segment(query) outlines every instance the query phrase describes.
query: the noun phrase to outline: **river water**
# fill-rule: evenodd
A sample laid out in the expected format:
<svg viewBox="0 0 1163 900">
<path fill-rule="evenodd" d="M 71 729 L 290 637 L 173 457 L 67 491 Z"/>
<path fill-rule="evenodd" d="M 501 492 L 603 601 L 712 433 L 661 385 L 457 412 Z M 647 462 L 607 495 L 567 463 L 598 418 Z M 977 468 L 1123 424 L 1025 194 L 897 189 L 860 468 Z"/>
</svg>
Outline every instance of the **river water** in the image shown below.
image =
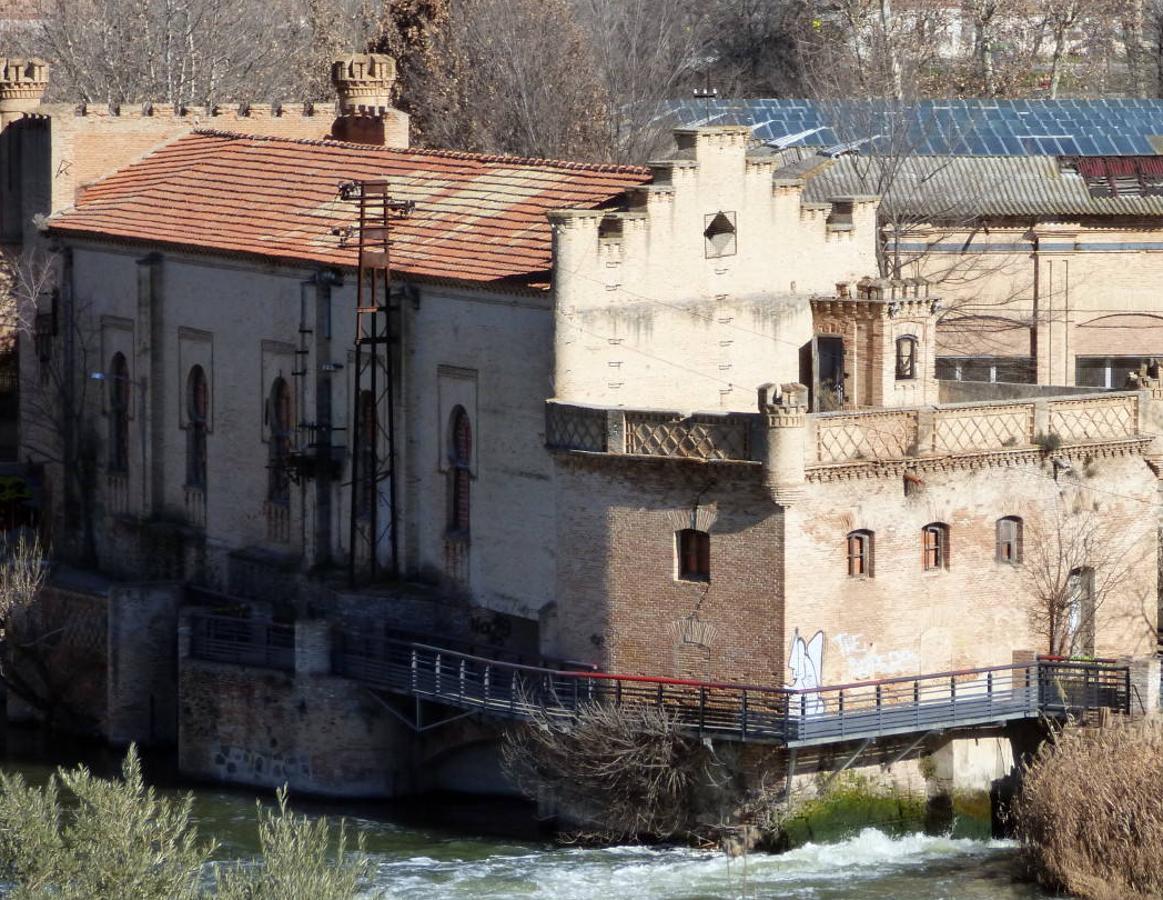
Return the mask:
<svg viewBox="0 0 1163 900">
<path fill-rule="evenodd" d="M 444 798 L 419 803 L 363 804 L 320 803 L 301 799 L 293 805 L 310 815 L 342 816 L 364 836 L 375 865 L 376 887 L 401 900 L 500 900 L 504 898 L 543 898 L 549 900 L 708 900 L 723 898 L 854 898 L 894 900 L 1004 900 L 1049 897 L 1020 878 L 1012 843 L 911 834 L 894 836 L 870 827 L 836 843 L 804 845 L 782 855 L 754 854 L 736 860 L 711 851 L 625 847 L 601 849 L 556 846 L 540 835 L 527 806 L 504 800 L 459 800 Z M 254 793 L 178 783 L 165 761 L 147 760 L 147 773 L 164 793 L 193 790 L 199 830 L 220 839 L 224 858 L 248 857 L 256 851 Z M 115 756 L 99 749 L 85 750 L 39 739 L 14 741 L 10 732 L 0 768 L 21 772 L 29 781 L 42 782 L 56 765 L 84 761 L 97 773 L 110 774 L 118 767 Z"/>
</svg>

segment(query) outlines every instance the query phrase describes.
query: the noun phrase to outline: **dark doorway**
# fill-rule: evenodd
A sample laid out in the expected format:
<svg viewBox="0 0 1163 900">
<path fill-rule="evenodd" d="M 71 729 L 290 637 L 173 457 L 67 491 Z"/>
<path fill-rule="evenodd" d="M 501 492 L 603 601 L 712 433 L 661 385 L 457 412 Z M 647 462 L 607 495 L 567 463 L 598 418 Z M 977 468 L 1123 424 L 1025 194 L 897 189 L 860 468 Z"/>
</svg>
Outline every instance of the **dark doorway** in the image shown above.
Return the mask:
<svg viewBox="0 0 1163 900">
<path fill-rule="evenodd" d="M 845 400 L 844 340 L 838 336 L 821 335 L 815 337 L 800 349 L 800 381 L 809 388 L 809 408 L 814 412 L 839 410 L 844 408 Z"/>
</svg>

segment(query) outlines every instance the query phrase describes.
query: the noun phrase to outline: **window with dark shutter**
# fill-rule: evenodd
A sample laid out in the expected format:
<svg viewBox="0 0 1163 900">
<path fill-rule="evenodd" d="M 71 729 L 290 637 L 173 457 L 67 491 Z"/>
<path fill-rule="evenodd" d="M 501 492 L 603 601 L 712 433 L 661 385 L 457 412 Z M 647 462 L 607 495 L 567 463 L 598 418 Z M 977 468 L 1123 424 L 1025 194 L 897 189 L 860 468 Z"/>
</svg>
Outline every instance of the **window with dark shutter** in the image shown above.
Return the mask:
<svg viewBox="0 0 1163 900">
<path fill-rule="evenodd" d="M 678 569 L 680 580 L 703 581 L 710 581 L 710 541 L 708 532 L 693 529 L 684 529 L 677 533 Z"/>
<path fill-rule="evenodd" d="M 915 380 L 917 367 L 917 349 L 918 343 L 915 336 L 904 336 L 897 339 L 896 344 L 896 380 Z"/>
<path fill-rule="evenodd" d="M 938 523 L 933 523 L 923 527 L 923 569 L 928 570 L 948 569 L 949 564 L 949 531 L 946 525 Z"/>
<path fill-rule="evenodd" d="M 1009 516 L 998 519 L 996 525 L 996 561 L 1011 564 L 1020 564 L 1022 560 L 1022 518 Z"/>
<path fill-rule="evenodd" d="M 207 482 L 207 436 L 209 403 L 208 398 L 208 384 L 204 369 L 201 365 L 194 365 L 189 372 L 187 380 L 186 400 L 187 406 L 187 462 L 186 487 L 205 490 Z"/>
<path fill-rule="evenodd" d="M 469 534 L 471 521 L 471 503 L 470 499 L 471 483 L 472 431 L 468 415 L 462 406 L 456 406 L 450 418 L 449 445 L 449 487 L 448 532 L 464 538 Z"/>
<path fill-rule="evenodd" d="M 873 577 L 873 532 L 866 530 L 856 530 L 847 535 L 847 551 L 848 573 L 849 577 Z"/>
</svg>

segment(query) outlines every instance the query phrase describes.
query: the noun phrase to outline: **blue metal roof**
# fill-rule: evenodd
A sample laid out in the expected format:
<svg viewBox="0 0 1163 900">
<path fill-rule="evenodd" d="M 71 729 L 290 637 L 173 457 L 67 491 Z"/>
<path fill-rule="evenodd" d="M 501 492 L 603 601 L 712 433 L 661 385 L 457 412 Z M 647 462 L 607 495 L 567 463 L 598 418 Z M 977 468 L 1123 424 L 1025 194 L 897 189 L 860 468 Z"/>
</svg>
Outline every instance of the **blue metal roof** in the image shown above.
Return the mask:
<svg viewBox="0 0 1163 900">
<path fill-rule="evenodd" d="M 795 99 L 706 100 L 670 100 L 671 121 L 678 125 L 753 125 L 756 138 L 765 142 L 809 132 L 794 142 L 800 145 L 830 147 L 875 137 L 873 146 L 882 151 L 892 148 L 927 154 L 980 156 L 1017 155 L 1138 155 L 1158 153 L 1148 138 L 1163 135 L 1163 99 L 1040 100 L 929 100 L 899 105 L 878 101 L 816 101 Z"/>
</svg>

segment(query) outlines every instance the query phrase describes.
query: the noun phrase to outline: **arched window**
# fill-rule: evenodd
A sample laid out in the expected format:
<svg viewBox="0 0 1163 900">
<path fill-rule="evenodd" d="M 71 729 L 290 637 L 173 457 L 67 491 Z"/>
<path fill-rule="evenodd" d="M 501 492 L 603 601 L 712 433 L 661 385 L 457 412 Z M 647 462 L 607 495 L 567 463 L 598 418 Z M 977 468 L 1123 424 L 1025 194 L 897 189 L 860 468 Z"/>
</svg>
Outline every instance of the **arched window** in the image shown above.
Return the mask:
<svg viewBox="0 0 1163 900">
<path fill-rule="evenodd" d="M 186 388 L 187 435 L 187 465 L 186 486 L 204 490 L 207 482 L 208 385 L 204 369 L 199 365 L 194 365 L 189 371 Z"/>
<path fill-rule="evenodd" d="M 917 368 L 917 354 L 918 342 L 915 336 L 907 335 L 896 339 L 896 380 L 915 380 Z"/>
<path fill-rule="evenodd" d="M 268 493 L 267 498 L 270 503 L 285 506 L 290 503 L 290 483 L 288 467 L 291 446 L 292 412 L 293 407 L 290 387 L 284 378 L 278 376 L 273 383 L 268 401 L 269 445 L 268 450 Z"/>
<path fill-rule="evenodd" d="M 357 514 L 362 517 L 370 517 L 377 495 L 377 422 L 375 398 L 370 390 L 360 391 L 358 406 L 359 451 L 358 468 L 359 489 L 356 493 Z"/>
<path fill-rule="evenodd" d="M 1020 517 L 1009 516 L 998 519 L 996 525 L 996 558 L 998 562 L 1013 564 L 1021 564 L 1023 555 L 1022 542 L 1023 523 Z"/>
<path fill-rule="evenodd" d="M 109 389 L 109 430 L 108 471 L 116 473 L 127 474 L 129 462 L 129 412 L 131 383 L 126 358 L 122 352 L 116 352 L 112 358 L 108 377 Z"/>
<path fill-rule="evenodd" d="M 678 576 L 681 580 L 710 581 L 710 533 L 694 529 L 682 529 L 676 535 L 678 562 Z"/>
<path fill-rule="evenodd" d="M 940 523 L 932 523 L 927 525 L 922 529 L 923 545 L 923 569 L 928 570 L 948 569 L 949 565 L 950 548 L 949 543 L 949 530 L 947 525 Z"/>
<path fill-rule="evenodd" d="M 849 533 L 847 537 L 847 550 L 848 572 L 849 577 L 873 577 L 873 532 L 866 530 L 857 530 Z"/>
<path fill-rule="evenodd" d="M 449 442 L 449 494 L 448 531 L 466 537 L 470 531 L 471 517 L 470 491 L 471 487 L 472 434 L 469 418 L 463 407 L 457 406 L 453 411 L 450 419 Z"/>
</svg>

